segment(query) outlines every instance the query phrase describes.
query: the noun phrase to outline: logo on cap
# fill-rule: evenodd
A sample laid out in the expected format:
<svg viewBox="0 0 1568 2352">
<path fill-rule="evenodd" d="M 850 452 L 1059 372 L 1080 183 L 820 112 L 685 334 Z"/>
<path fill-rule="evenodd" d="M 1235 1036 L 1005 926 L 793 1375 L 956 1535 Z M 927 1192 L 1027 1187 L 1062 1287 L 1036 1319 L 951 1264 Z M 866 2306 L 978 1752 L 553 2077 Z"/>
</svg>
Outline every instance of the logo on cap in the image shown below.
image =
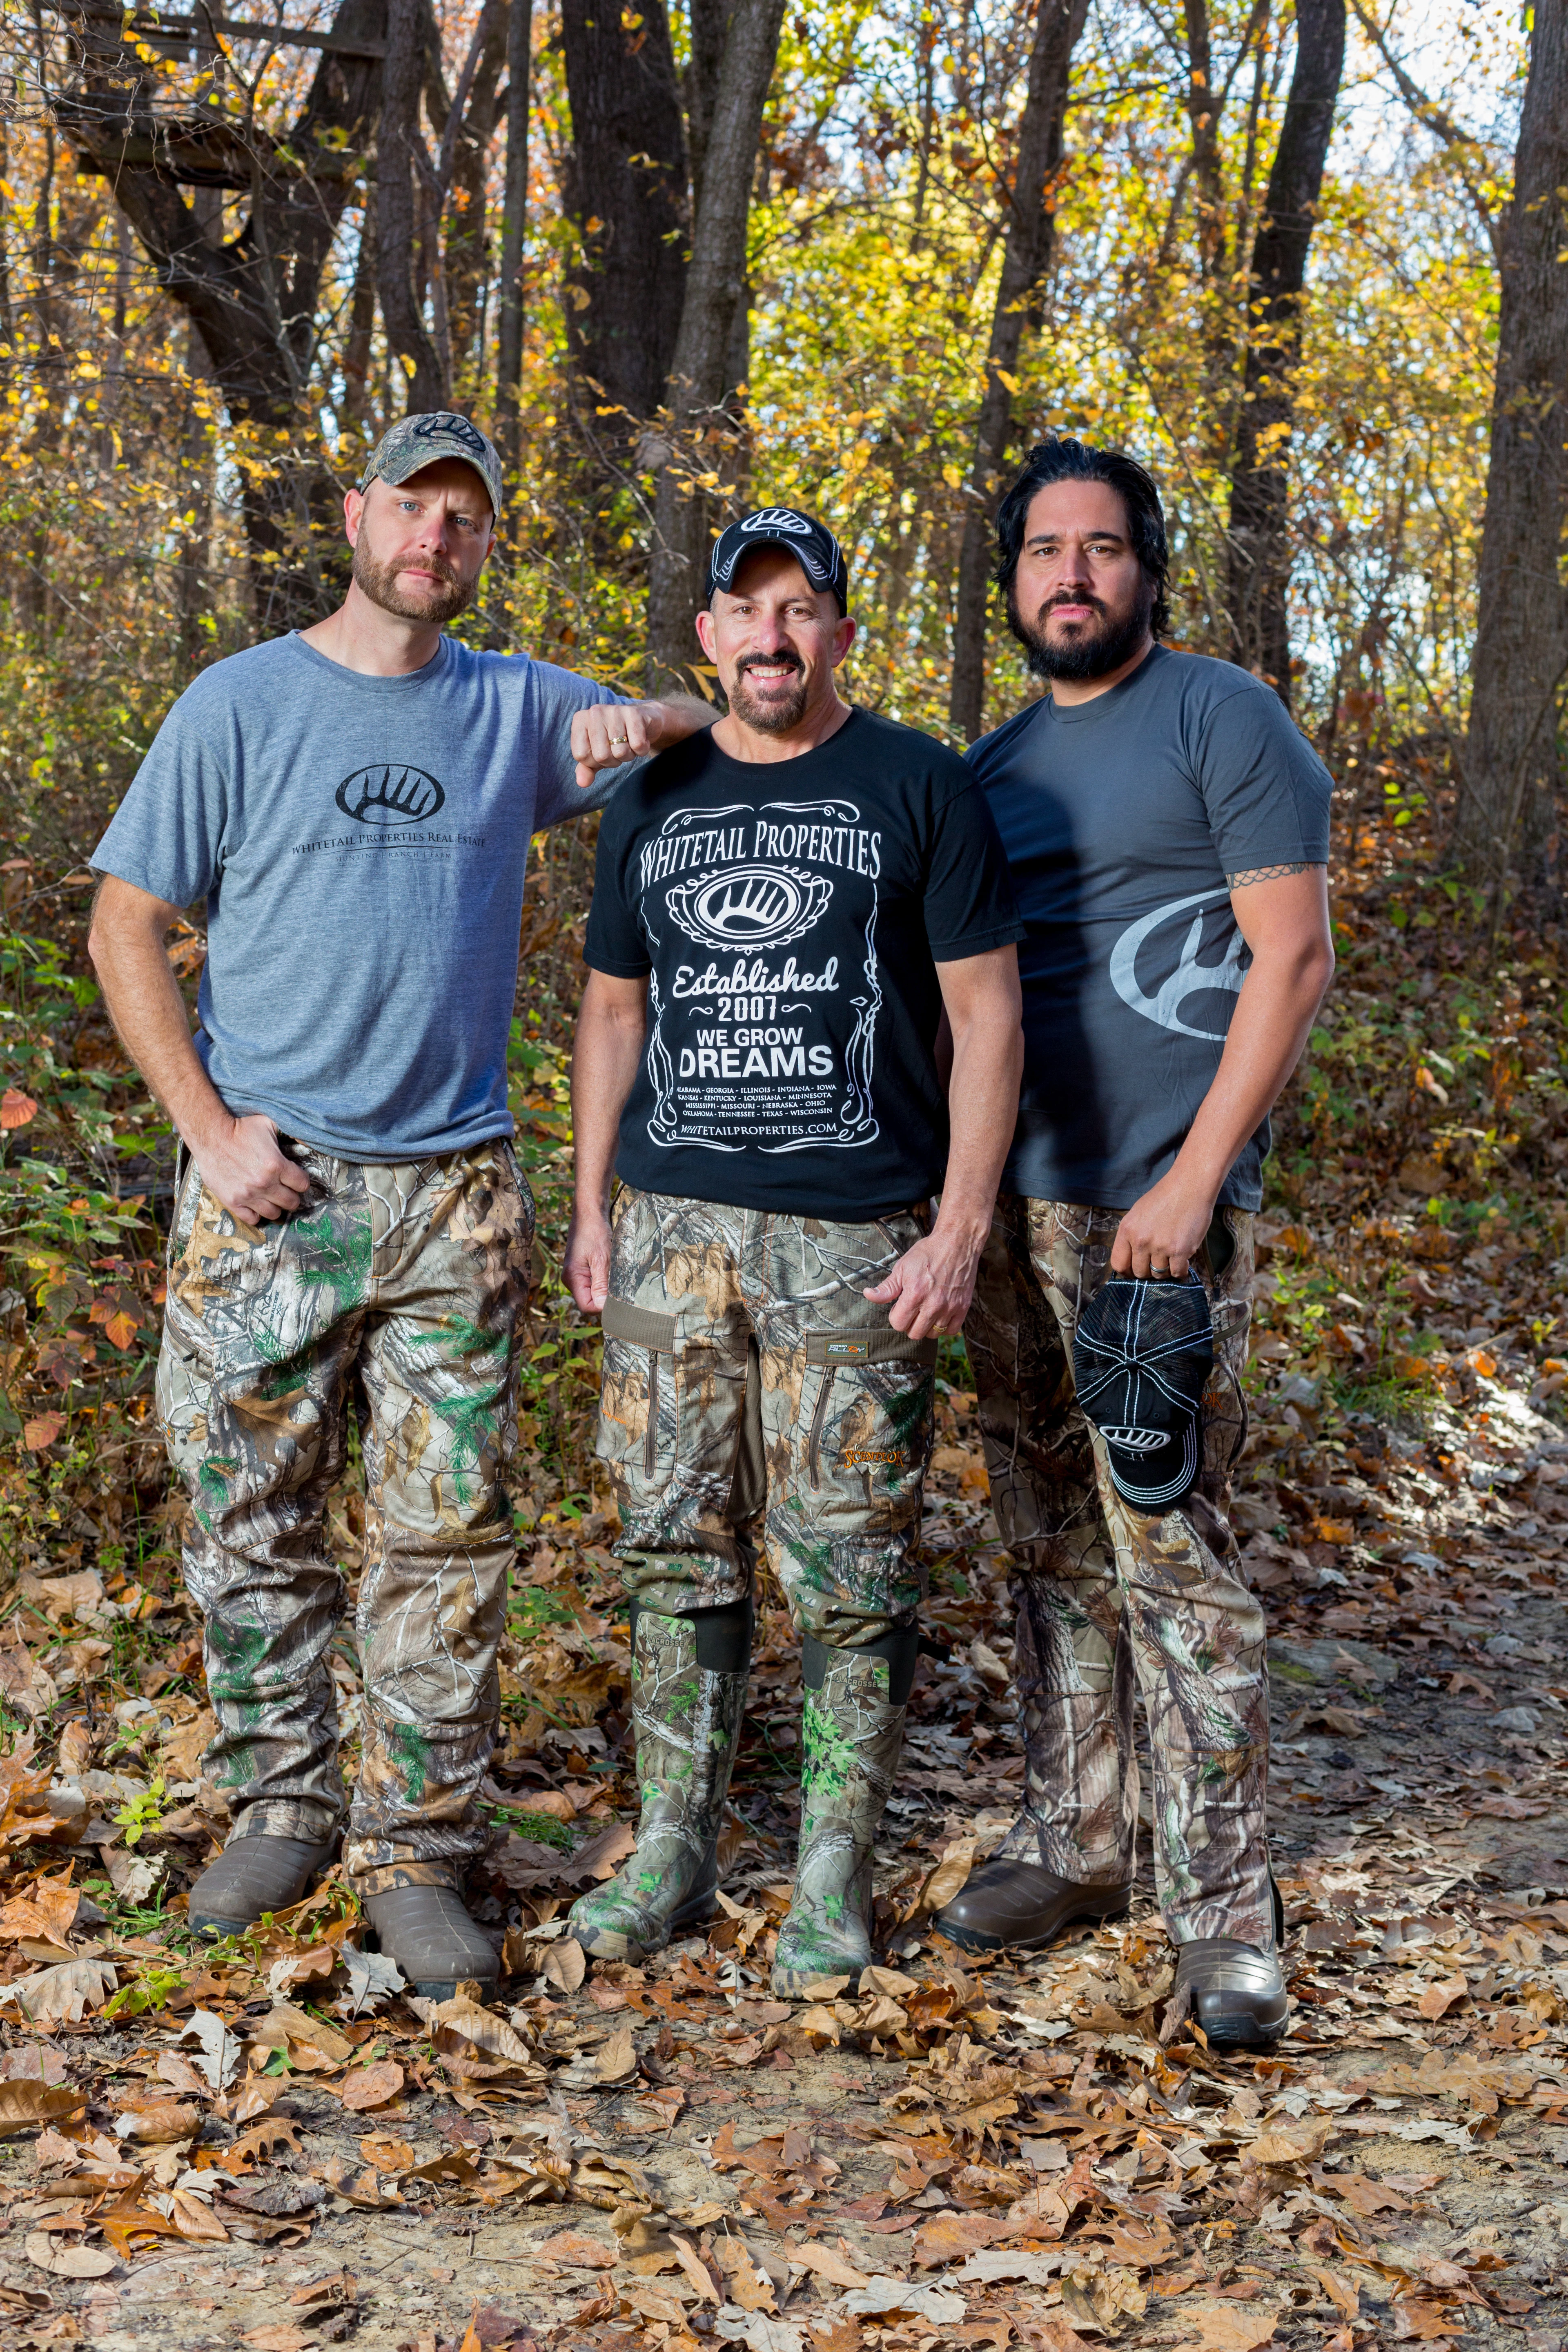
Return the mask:
<svg viewBox="0 0 1568 2352">
<path fill-rule="evenodd" d="M 490 446 L 469 420 L 455 413 L 441 412 L 423 415 L 413 428 L 413 438 L 427 440 L 437 437 L 455 440 L 479 458 L 488 458 Z"/>
<path fill-rule="evenodd" d="M 771 535 L 780 532 L 789 535 L 809 538 L 813 535 L 813 526 L 806 519 L 791 509 L 779 508 L 763 509 L 743 519 L 740 526 L 742 532 L 752 535 L 762 533 Z"/>
</svg>

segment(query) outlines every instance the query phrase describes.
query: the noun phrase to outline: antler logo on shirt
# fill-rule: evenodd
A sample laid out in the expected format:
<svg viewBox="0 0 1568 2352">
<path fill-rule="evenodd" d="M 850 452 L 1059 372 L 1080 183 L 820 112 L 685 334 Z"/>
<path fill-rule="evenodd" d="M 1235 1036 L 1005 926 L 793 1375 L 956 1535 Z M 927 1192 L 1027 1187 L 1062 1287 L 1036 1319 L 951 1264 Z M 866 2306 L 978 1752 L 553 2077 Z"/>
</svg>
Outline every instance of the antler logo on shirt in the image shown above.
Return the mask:
<svg viewBox="0 0 1568 2352">
<path fill-rule="evenodd" d="M 1226 934 L 1213 942 L 1222 950 L 1213 962 L 1202 960 L 1205 909 L 1215 909 L 1230 898 L 1227 887 L 1196 893 L 1159 906 L 1125 929 L 1116 940 L 1109 961 L 1109 977 L 1119 996 L 1134 1013 L 1178 1034 L 1222 1043 L 1226 1033 L 1188 1024 L 1183 1013 L 1187 1000 L 1205 994 L 1239 992 L 1245 975 L 1245 942 L 1233 919 Z M 1140 958 L 1147 947 L 1148 961 L 1165 967 L 1152 995 L 1140 981 Z M 1173 929 L 1183 915 L 1193 918 L 1182 934 Z"/>
<path fill-rule="evenodd" d="M 420 824 L 442 809 L 447 795 L 437 779 L 416 768 L 389 762 L 364 767 L 342 780 L 334 797 L 342 814 L 366 825 L 390 826 Z"/>
<path fill-rule="evenodd" d="M 711 948 L 778 948 L 799 938 L 817 922 L 832 898 L 833 882 L 791 867 L 752 866 L 694 877 L 672 887 L 666 898 L 669 912 L 683 930 L 700 944 Z"/>
</svg>

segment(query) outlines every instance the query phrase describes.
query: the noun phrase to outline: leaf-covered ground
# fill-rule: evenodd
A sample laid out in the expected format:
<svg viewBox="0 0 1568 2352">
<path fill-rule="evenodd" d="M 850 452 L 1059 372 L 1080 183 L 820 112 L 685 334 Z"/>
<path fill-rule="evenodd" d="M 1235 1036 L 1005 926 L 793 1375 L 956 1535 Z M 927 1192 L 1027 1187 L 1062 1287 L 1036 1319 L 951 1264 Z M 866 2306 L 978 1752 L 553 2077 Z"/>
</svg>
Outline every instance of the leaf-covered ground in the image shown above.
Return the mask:
<svg viewBox="0 0 1568 2352">
<path fill-rule="evenodd" d="M 110 1039 L 82 961 L 79 921 L 38 900 L 6 948 L 5 1290 L 0 1297 L 0 2299 L 6 2346 L 395 2347 L 748 2345 L 766 2352 L 973 2345 L 1379 2347 L 1402 2342 L 1563 2352 L 1568 2226 L 1568 1675 L 1558 1592 L 1568 1523 L 1568 1211 L 1562 956 L 1553 937 L 1487 938 L 1458 891 L 1387 829 L 1361 837 L 1334 877 L 1341 976 L 1280 1122 L 1257 1281 L 1250 1437 L 1237 1516 L 1273 1629 L 1275 1864 L 1288 1900 L 1293 2021 L 1276 2053 L 1224 2060 L 1166 2008 L 1171 1965 L 1146 1874 L 1131 1920 L 1016 1965 L 977 1966 L 931 1936 L 929 1917 L 1009 1818 L 1018 1784 L 1005 1580 L 959 1350 L 952 1351 L 925 1529 L 932 1592 L 906 1762 L 880 1853 L 878 1969 L 803 2007 L 768 1998 L 768 1945 L 786 1901 L 798 1799 L 799 1660 L 781 1611 L 764 1604 L 719 1920 L 645 1969 L 585 1969 L 564 1919 L 575 1892 L 613 1869 L 631 1837 L 625 1632 L 606 1519 L 587 1488 L 595 1338 L 567 1311 L 548 1255 L 565 1205 L 560 1009 L 519 1013 L 515 1106 L 542 1212 L 544 1307 L 525 1379 L 517 1507 L 521 1549 L 502 1674 L 505 1735 L 484 1794 L 496 1838 L 469 1896 L 506 1951 L 502 2000 L 417 2013 L 337 1884 L 239 1948 L 191 1948 L 182 1900 L 225 1822 L 198 1770 L 210 1724 L 149 1395 L 169 1140 Z M 332 1651 L 351 1769 L 357 1738 L 358 1664 L 346 1629 Z M 365 1521 L 352 1479 L 333 1500 L 332 1542 L 352 1576 Z"/>
<path fill-rule="evenodd" d="M 976 1965 L 931 1934 L 928 1916 L 1006 1821 L 1018 1772 L 1007 1701 L 1005 1580 L 965 1394 L 948 1393 L 928 1517 L 938 1659 L 923 1661 L 906 1766 L 883 1843 L 878 1969 L 805 2006 L 768 1997 L 767 1949 L 788 1895 L 799 1668 L 781 1615 L 764 1617 L 721 1918 L 646 1968 L 585 1966 L 563 1920 L 574 1888 L 607 1873 L 628 1843 L 624 1643 L 599 1520 L 556 1527 L 532 1548 L 508 1642 L 508 1741 L 487 1789 L 497 1836 L 479 1904 L 507 1951 L 502 2000 L 415 2010 L 336 1884 L 242 1948 L 191 1950 L 180 1895 L 221 1825 L 195 1770 L 206 1724 L 184 1624 L 131 1693 L 105 1675 L 114 1610 L 91 1570 L 28 1580 L 3 1660 L 8 1691 L 43 1714 L 45 1675 L 91 1701 L 58 1739 L 18 1742 L 5 1774 L 0 2294 L 9 2342 L 249 2347 L 273 2352 L 343 2340 L 405 2346 L 745 2344 L 770 2352 L 973 2344 L 1288 2345 L 1562 2343 L 1568 2207 L 1568 1793 L 1555 1569 L 1568 1506 L 1568 1443 L 1477 1344 L 1467 1395 L 1432 1402 L 1420 1436 L 1362 1415 L 1349 1439 L 1317 1435 L 1312 1381 L 1290 1372 L 1263 1397 L 1247 1552 L 1275 1620 L 1275 1857 L 1288 1903 L 1294 2017 L 1277 2053 L 1224 2060 L 1165 2012 L 1171 1958 L 1146 1883 L 1131 1920 L 1016 1965 Z M 1314 1247 L 1303 1228 L 1273 1243 L 1298 1267 Z M 338 1676 L 352 1728 L 356 1675 L 341 1643 Z M 1463 1320 L 1466 1276 L 1445 1276 Z"/>
</svg>

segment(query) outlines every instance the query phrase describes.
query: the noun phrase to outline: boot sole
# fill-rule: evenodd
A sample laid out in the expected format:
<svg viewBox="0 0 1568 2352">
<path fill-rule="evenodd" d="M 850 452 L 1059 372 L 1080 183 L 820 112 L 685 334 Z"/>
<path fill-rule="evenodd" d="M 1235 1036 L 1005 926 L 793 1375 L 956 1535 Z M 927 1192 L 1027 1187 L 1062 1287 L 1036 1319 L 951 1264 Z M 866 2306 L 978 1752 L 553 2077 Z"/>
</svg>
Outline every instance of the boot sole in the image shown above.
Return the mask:
<svg viewBox="0 0 1568 2352">
<path fill-rule="evenodd" d="M 1131 1889 L 1123 1898 L 1106 1907 L 1086 1906 L 1056 1923 L 1048 1934 L 1032 1937 L 1006 1937 L 986 1934 L 956 1924 L 950 1927 L 931 1923 L 938 1932 L 963 1949 L 984 1953 L 1009 1948 L 1027 1951 L 1048 1948 L 1073 1927 L 1087 1924 L 1097 1925 L 1126 1916 L 1131 1907 Z"/>
<path fill-rule="evenodd" d="M 259 1924 L 260 1915 L 243 1919 L 229 1919 L 209 1915 L 187 1916 L 187 1927 L 192 1934 L 208 1940 L 227 1939 L 242 1936 Z"/>
<path fill-rule="evenodd" d="M 500 1979 L 466 1977 L 459 1979 L 410 1980 L 407 1990 L 419 1999 L 443 2003 L 456 1999 L 461 1985 L 478 1986 L 477 1999 L 481 2005 L 493 2000 L 497 1993 Z"/>
<path fill-rule="evenodd" d="M 1204 2025 L 1203 2030 L 1207 2045 L 1210 2049 L 1259 2048 L 1271 2046 L 1284 2038 L 1289 2022 L 1288 2017 L 1276 2024 L 1216 2030 L 1212 2031 Z M 1202 2027 L 1202 2020 L 1194 2010 L 1194 2021 Z"/>
</svg>

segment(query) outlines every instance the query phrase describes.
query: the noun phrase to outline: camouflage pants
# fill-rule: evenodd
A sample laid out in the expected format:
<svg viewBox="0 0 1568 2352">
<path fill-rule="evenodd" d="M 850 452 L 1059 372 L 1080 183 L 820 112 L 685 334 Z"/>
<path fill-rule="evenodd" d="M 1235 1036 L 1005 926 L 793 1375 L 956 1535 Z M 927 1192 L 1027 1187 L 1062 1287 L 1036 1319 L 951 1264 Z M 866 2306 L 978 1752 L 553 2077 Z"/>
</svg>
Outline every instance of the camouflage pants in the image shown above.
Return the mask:
<svg viewBox="0 0 1568 2352">
<path fill-rule="evenodd" d="M 923 1210 L 855 1224 L 791 1216 L 626 1189 L 616 1203 L 598 1445 L 617 1493 L 626 1590 L 644 1606 L 668 1616 L 688 1614 L 742 1600 L 751 1590 L 759 1537 L 763 1537 L 797 1628 L 832 1647 L 860 1648 L 914 1620 L 923 1591 L 917 1560 L 923 1481 L 931 1442 L 935 1342 L 909 1340 L 863 1296 L 926 1228 Z"/>
<path fill-rule="evenodd" d="M 1153 1774 L 1154 1859 L 1161 1906 L 1175 1940 L 1226 1935 L 1272 1949 L 1274 1938 L 1266 1841 L 1268 1696 L 1264 1615 L 1240 1578 L 1237 1547 L 1227 1520 L 1230 1479 L 1247 1434 L 1240 1376 L 1246 1360 L 1253 1265 L 1251 1215 L 1220 1209 L 1197 1266 L 1211 1297 L 1216 1364 L 1205 1398 L 1202 1472 L 1190 1500 L 1159 1518 L 1137 1513 L 1115 1493 L 1101 1444 L 1075 1402 L 1070 1349 L 1079 1313 L 1106 1277 L 1121 1212 L 1002 1196 L 964 1332 L 977 1385 L 979 1415 L 998 1528 L 1015 1560 L 1016 1672 L 1026 1749 L 1026 1808 L 1001 1850 L 1078 1882 L 1124 1882 L 1132 1876 L 1140 1790 L 1132 1731 L 1134 1677 L 1146 1703 Z"/>
<path fill-rule="evenodd" d="M 349 1403 L 357 1386 L 368 1405 L 366 1537 L 355 1626 L 363 1683 L 362 1759 L 345 1845 L 345 1863 L 361 1893 L 454 1876 L 489 1837 L 473 1805 L 499 1719 L 496 1657 L 515 1541 L 501 1473 L 515 1436 L 514 1369 L 527 1291 L 533 1205 L 510 1146 L 500 1141 L 416 1164 L 362 1165 L 295 1148 L 312 1185 L 299 1212 L 258 1228 L 239 1224 L 187 1168 L 176 1201 L 157 1400 L 171 1459 L 191 1494 L 194 1517 L 184 1546 L 184 1580 L 205 1622 L 205 1670 L 218 1728 L 205 1766 L 229 1800 L 238 1833 L 329 1837 L 346 1810 L 328 1648 L 344 1609 L 344 1582 L 324 1542 L 326 1500 L 345 1463 Z"/>
</svg>

